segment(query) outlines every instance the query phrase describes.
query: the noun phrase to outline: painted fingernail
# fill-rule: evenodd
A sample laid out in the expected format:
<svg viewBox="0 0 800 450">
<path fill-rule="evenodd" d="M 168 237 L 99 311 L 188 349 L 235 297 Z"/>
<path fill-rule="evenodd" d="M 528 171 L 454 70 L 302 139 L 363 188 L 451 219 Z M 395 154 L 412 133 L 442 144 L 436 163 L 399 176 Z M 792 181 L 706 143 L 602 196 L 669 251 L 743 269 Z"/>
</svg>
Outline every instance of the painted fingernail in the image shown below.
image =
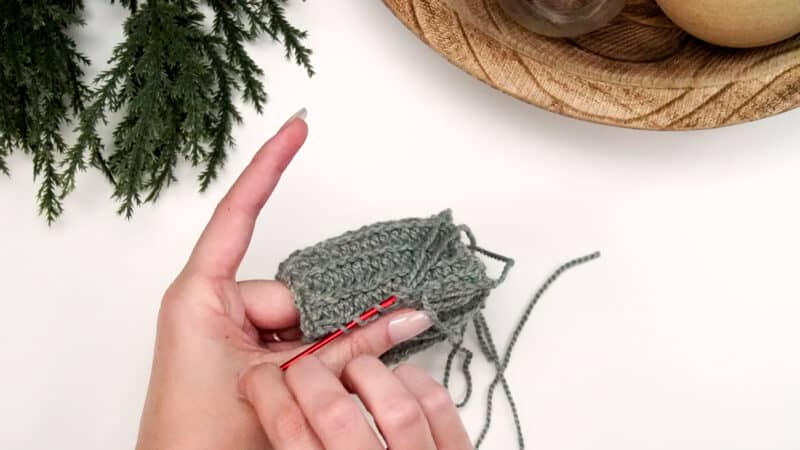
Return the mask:
<svg viewBox="0 0 800 450">
<path fill-rule="evenodd" d="M 397 344 L 410 339 L 420 334 L 431 327 L 432 323 L 430 316 L 426 312 L 420 311 L 414 311 L 400 315 L 389 322 L 388 327 L 388 332 L 392 343 Z"/>
<path fill-rule="evenodd" d="M 281 128 L 282 129 L 286 127 L 289 124 L 296 119 L 300 119 L 304 121 L 307 116 L 307 108 L 303 107 L 293 115 L 285 122 Z"/>
</svg>

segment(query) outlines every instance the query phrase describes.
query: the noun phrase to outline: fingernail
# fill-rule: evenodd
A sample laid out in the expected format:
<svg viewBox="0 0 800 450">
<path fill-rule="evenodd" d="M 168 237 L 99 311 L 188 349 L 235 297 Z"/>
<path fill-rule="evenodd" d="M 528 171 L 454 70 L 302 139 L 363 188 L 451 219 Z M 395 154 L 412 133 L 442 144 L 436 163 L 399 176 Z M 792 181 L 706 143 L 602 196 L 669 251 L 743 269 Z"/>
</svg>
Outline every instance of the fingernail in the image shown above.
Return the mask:
<svg viewBox="0 0 800 450">
<path fill-rule="evenodd" d="M 307 115 L 307 108 L 303 107 L 293 115 L 285 122 L 281 128 L 282 129 L 284 128 L 296 119 L 306 120 L 305 119 Z"/>
<path fill-rule="evenodd" d="M 420 311 L 414 311 L 400 315 L 389 322 L 388 327 L 388 332 L 392 343 L 397 344 L 410 339 L 420 334 L 431 327 L 432 323 L 430 316 L 426 312 Z"/>
</svg>

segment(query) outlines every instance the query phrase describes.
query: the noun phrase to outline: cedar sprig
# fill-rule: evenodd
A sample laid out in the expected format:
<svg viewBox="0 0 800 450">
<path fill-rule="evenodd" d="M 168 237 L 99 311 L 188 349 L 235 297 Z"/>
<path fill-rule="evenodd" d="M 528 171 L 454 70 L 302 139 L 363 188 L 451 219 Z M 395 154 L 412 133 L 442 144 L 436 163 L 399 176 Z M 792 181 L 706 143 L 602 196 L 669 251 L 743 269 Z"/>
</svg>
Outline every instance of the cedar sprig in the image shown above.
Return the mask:
<svg viewBox="0 0 800 450">
<path fill-rule="evenodd" d="M 74 115 L 80 113 L 90 91 L 82 81 L 83 69 L 90 62 L 77 49 L 74 41 L 68 33 L 69 28 L 83 23 L 79 15 L 83 7 L 82 2 L 77 0 L 47 1 L 17 1 L 5 0 L 0 3 L 0 88 L 3 96 L 0 106 L 0 172 L 11 175 L 5 159 L 17 149 L 32 157 L 34 180 L 38 179 L 37 199 L 40 212 L 50 224 L 61 214 L 63 208 L 60 194 L 64 187 L 64 180 L 59 169 L 60 162 L 68 147 L 61 134 L 62 127 L 70 122 Z"/>
<path fill-rule="evenodd" d="M 184 159 L 195 165 L 205 164 L 204 172 L 215 173 L 223 158 L 210 156 L 215 152 L 223 154 L 232 141 L 231 135 L 232 125 L 241 119 L 233 105 L 233 92 L 237 86 L 231 62 L 220 55 L 223 43 L 220 38 L 202 29 L 203 15 L 194 3 L 150 2 L 141 5 L 126 21 L 124 26 L 125 40 L 115 48 L 110 63 L 111 67 L 98 76 L 95 97 L 82 116 L 77 144 L 72 148 L 68 173 L 72 174 L 81 168 L 84 153 L 95 154 L 96 145 L 102 146 L 97 131 L 97 123 L 105 120 L 105 110 L 124 111 L 122 119 L 113 131 L 113 147 L 105 157 L 98 157 L 90 162 L 95 166 L 105 161 L 114 185 L 113 197 L 119 201 L 119 213 L 129 217 L 141 202 L 155 201 L 163 189 L 175 181 L 174 170 L 179 160 Z M 222 139 L 216 140 L 221 128 Z"/>
<path fill-rule="evenodd" d="M 191 0 L 119 0 L 131 12 L 124 25 L 124 40 L 115 47 L 107 70 L 97 76 L 94 88 L 90 93 L 83 84 L 69 90 L 64 87 L 49 86 L 50 97 L 64 98 L 67 92 L 80 94 L 73 104 L 75 112 L 80 111 L 76 142 L 68 148 L 56 130 L 41 134 L 46 140 L 38 148 L 51 149 L 39 156 L 33 151 L 35 172 L 44 177 L 39 194 L 40 206 L 51 223 L 62 211 L 61 200 L 75 188 L 77 174 L 91 166 L 101 170 L 114 187 L 113 198 L 119 202 L 118 212 L 129 218 L 141 203 L 156 201 L 163 190 L 176 180 L 175 169 L 182 159 L 201 169 L 198 179 L 201 192 L 207 189 L 225 162 L 227 152 L 234 144 L 231 130 L 242 118 L 234 103 L 239 94 L 261 114 L 268 98 L 262 82 L 263 71 L 247 53 L 245 44 L 265 34 L 282 43 L 288 58 L 305 68 L 309 76 L 313 75 L 309 49 L 302 44 L 307 34 L 288 23 L 284 11 L 285 0 L 205 0 L 214 15 L 213 26 L 206 28 L 199 3 Z M 7 171 L 4 157 L 21 143 L 7 123 L 21 116 L 12 109 L 25 99 L 15 99 L 0 118 L 0 171 Z M 110 145 L 101 139 L 98 128 L 107 122 L 108 112 L 120 113 L 122 118 L 114 128 Z M 67 39 L 50 39 L 62 43 L 74 52 L 73 60 L 85 64 L 89 62 L 74 51 L 74 43 Z M 79 11 L 82 5 L 76 1 L 62 1 L 73 6 L 72 11 Z M 70 69 L 69 73 L 80 83 L 81 71 Z M 81 23 L 75 13 L 74 20 L 60 29 L 62 33 L 71 24 Z M 3 81 L 3 90 L 17 80 Z M 60 126 L 67 122 L 64 117 L 56 122 Z"/>
<path fill-rule="evenodd" d="M 270 34 L 274 40 L 283 41 L 286 52 L 286 58 L 290 60 L 294 54 L 294 61 L 305 68 L 309 77 L 314 75 L 314 71 L 310 61 L 311 50 L 303 45 L 302 41 L 307 37 L 307 32 L 296 28 L 289 23 L 286 18 L 283 5 L 287 0 L 262 1 L 262 14 L 266 12 L 269 19 L 268 26 L 263 30 Z"/>
<path fill-rule="evenodd" d="M 242 120 L 235 103 L 238 93 L 260 113 L 268 99 L 262 81 L 263 71 L 247 53 L 244 45 L 264 34 L 283 42 L 288 55 L 295 55 L 295 60 L 313 74 L 308 58 L 310 50 L 301 45 L 306 33 L 288 24 L 281 4 L 286 0 L 206 0 L 214 15 L 212 29 L 203 28 L 204 17 L 196 1 L 149 1 L 142 3 L 128 0 L 122 2 L 133 12 L 125 24 L 125 40 L 117 46 L 110 62 L 111 68 L 96 79 L 98 87 L 94 102 L 86 111 L 80 126 L 78 143 L 73 147 L 70 174 L 80 170 L 84 153 L 91 156 L 90 164 L 103 170 L 114 183 L 113 197 L 120 202 L 118 212 L 129 218 L 140 203 L 156 201 L 163 190 L 176 180 L 174 172 L 179 160 L 185 160 L 201 170 L 198 178 L 200 190 L 204 191 L 217 176 L 225 161 L 228 149 L 235 145 L 231 130 Z M 124 111 L 124 116 L 113 132 L 113 147 L 105 153 L 97 133 L 97 124 L 105 119 L 103 110 Z"/>
</svg>

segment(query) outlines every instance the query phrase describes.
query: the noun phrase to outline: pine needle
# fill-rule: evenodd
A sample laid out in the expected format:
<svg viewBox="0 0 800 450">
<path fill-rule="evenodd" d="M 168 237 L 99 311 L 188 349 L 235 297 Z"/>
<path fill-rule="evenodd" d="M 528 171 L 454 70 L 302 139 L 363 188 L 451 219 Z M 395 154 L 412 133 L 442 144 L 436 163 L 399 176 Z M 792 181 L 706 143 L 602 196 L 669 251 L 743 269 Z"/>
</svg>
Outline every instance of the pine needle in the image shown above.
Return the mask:
<svg viewBox="0 0 800 450">
<path fill-rule="evenodd" d="M 307 33 L 292 26 L 285 17 L 285 0 L 205 0 L 214 16 L 211 28 L 204 25 L 205 18 L 198 1 L 151 1 L 121 0 L 120 4 L 131 12 L 124 24 L 124 40 L 115 47 L 107 70 L 98 75 L 91 90 L 82 82 L 82 67 L 88 64 L 66 32 L 71 26 L 80 25 L 81 1 L 44 2 L 2 1 L 0 24 L 4 38 L 0 48 L 0 89 L 10 100 L 0 107 L 0 172 L 9 174 L 5 158 L 18 148 L 34 157 L 34 175 L 41 180 L 38 195 L 40 211 L 51 224 L 63 211 L 62 200 L 74 190 L 78 174 L 91 166 L 101 171 L 113 186 L 113 197 L 118 203 L 118 213 L 129 218 L 142 203 L 153 202 L 176 180 L 175 170 L 182 160 L 199 169 L 198 181 L 201 192 L 209 187 L 225 163 L 228 151 L 234 146 L 233 129 L 243 118 L 234 103 L 239 95 L 261 114 L 268 98 L 262 81 L 264 72 L 246 51 L 245 44 L 266 35 L 283 44 L 288 58 L 304 68 L 309 76 L 314 74 L 310 61 L 311 50 L 303 45 Z M 97 128 L 106 123 L 108 112 L 120 112 L 122 119 L 115 125 L 110 144 L 101 139 Z M 78 116 L 76 142 L 68 146 L 59 135 L 59 128 L 69 122 L 74 114 Z"/>
<path fill-rule="evenodd" d="M 63 212 L 60 193 L 64 188 L 62 175 L 59 171 L 59 162 L 68 149 L 60 133 L 60 128 L 82 109 L 90 91 L 82 81 L 83 67 L 90 62 L 77 51 L 75 43 L 67 32 L 70 27 L 84 23 L 78 15 L 82 8 L 81 1 L 40 1 L 23 2 L 11 1 L 0 1 L 0 90 L 3 94 L 3 100 L 0 104 L 0 172 L 11 175 L 5 159 L 17 149 L 33 157 L 34 177 L 39 183 L 37 194 L 39 210 L 50 224 Z"/>
</svg>

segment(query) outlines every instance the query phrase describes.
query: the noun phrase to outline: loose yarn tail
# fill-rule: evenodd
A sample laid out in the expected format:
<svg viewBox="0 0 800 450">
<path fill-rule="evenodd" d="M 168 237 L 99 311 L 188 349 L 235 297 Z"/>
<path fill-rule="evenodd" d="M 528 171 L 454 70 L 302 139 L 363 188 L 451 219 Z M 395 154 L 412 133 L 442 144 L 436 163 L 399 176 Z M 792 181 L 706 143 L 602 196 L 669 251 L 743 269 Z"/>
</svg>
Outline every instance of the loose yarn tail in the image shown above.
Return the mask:
<svg viewBox="0 0 800 450">
<path fill-rule="evenodd" d="M 442 385 L 443 384 L 445 388 L 449 387 L 449 382 L 453 364 L 457 355 L 462 353 L 463 357 L 461 371 L 465 380 L 466 390 L 463 398 L 455 404 L 459 408 L 465 406 L 471 397 L 473 388 L 470 366 L 473 357 L 473 353 L 462 345 L 464 336 L 466 329 L 466 325 L 457 333 L 457 338 L 451 339 L 452 347 L 446 361 Z M 494 286 L 501 284 L 506 278 L 510 270 L 514 264 L 514 260 L 509 257 L 490 251 L 478 246 L 475 236 L 469 228 L 464 225 L 459 225 L 458 229 L 465 234 L 469 242 L 469 248 L 473 251 L 503 263 L 503 268 L 501 273 L 497 279 L 493 280 Z"/>
<path fill-rule="evenodd" d="M 469 228 L 465 225 L 461 225 L 457 228 L 462 231 L 467 237 L 469 241 L 469 248 L 473 251 L 484 255 L 499 262 L 503 263 L 503 268 L 499 277 L 494 280 L 494 286 L 501 284 L 506 278 L 511 269 L 515 263 L 513 259 L 509 257 L 493 252 L 478 246 L 475 236 Z"/>
<path fill-rule="evenodd" d="M 516 430 L 519 450 L 525 449 L 524 437 L 516 405 L 509 385 L 504 375 L 505 370 L 508 366 L 512 352 L 534 307 L 544 293 L 563 273 L 572 268 L 598 258 L 600 253 L 596 252 L 569 261 L 557 268 L 544 282 L 537 290 L 525 309 L 513 331 L 506 349 L 501 358 L 493 339 L 487 321 L 482 313 L 477 313 L 473 320 L 480 349 L 489 362 L 495 366 L 496 374 L 488 389 L 486 411 L 484 425 L 474 445 L 477 450 L 483 442 L 491 426 L 494 393 L 498 383 L 502 387 L 511 410 Z M 466 403 L 472 390 L 472 384 L 468 366 L 472 355 L 462 347 L 460 340 L 450 353 L 446 365 L 444 383 L 447 387 L 451 366 L 456 354 L 463 350 L 467 352 L 462 368 L 467 384 L 467 396 L 459 405 Z M 488 256 L 495 257 L 495 255 L 480 251 Z M 504 272 L 499 281 L 506 277 Z"/>
<path fill-rule="evenodd" d="M 453 344 L 446 361 L 442 383 L 445 388 L 449 388 L 449 382 L 452 370 L 452 366 L 456 357 L 459 353 L 463 355 L 461 370 L 465 381 L 466 391 L 463 398 L 456 403 L 456 407 L 461 408 L 468 402 L 472 394 L 473 385 L 472 380 L 470 366 L 473 357 L 473 353 L 462 345 L 464 335 L 466 331 L 466 324 L 460 331 L 458 340 Z"/>
<path fill-rule="evenodd" d="M 499 381 L 502 387 L 511 410 L 517 436 L 519 450 L 525 449 L 524 438 L 518 412 L 514 399 L 507 381 L 504 375 L 504 367 L 498 353 L 487 323 L 483 314 L 479 314 L 473 321 L 481 350 L 487 359 L 494 364 L 496 370 L 496 374 L 495 378 L 490 385 L 487 395 L 487 404 L 484 425 L 476 441 L 475 446 L 476 450 L 480 447 L 490 427 L 493 405 L 494 390 Z"/>
</svg>

